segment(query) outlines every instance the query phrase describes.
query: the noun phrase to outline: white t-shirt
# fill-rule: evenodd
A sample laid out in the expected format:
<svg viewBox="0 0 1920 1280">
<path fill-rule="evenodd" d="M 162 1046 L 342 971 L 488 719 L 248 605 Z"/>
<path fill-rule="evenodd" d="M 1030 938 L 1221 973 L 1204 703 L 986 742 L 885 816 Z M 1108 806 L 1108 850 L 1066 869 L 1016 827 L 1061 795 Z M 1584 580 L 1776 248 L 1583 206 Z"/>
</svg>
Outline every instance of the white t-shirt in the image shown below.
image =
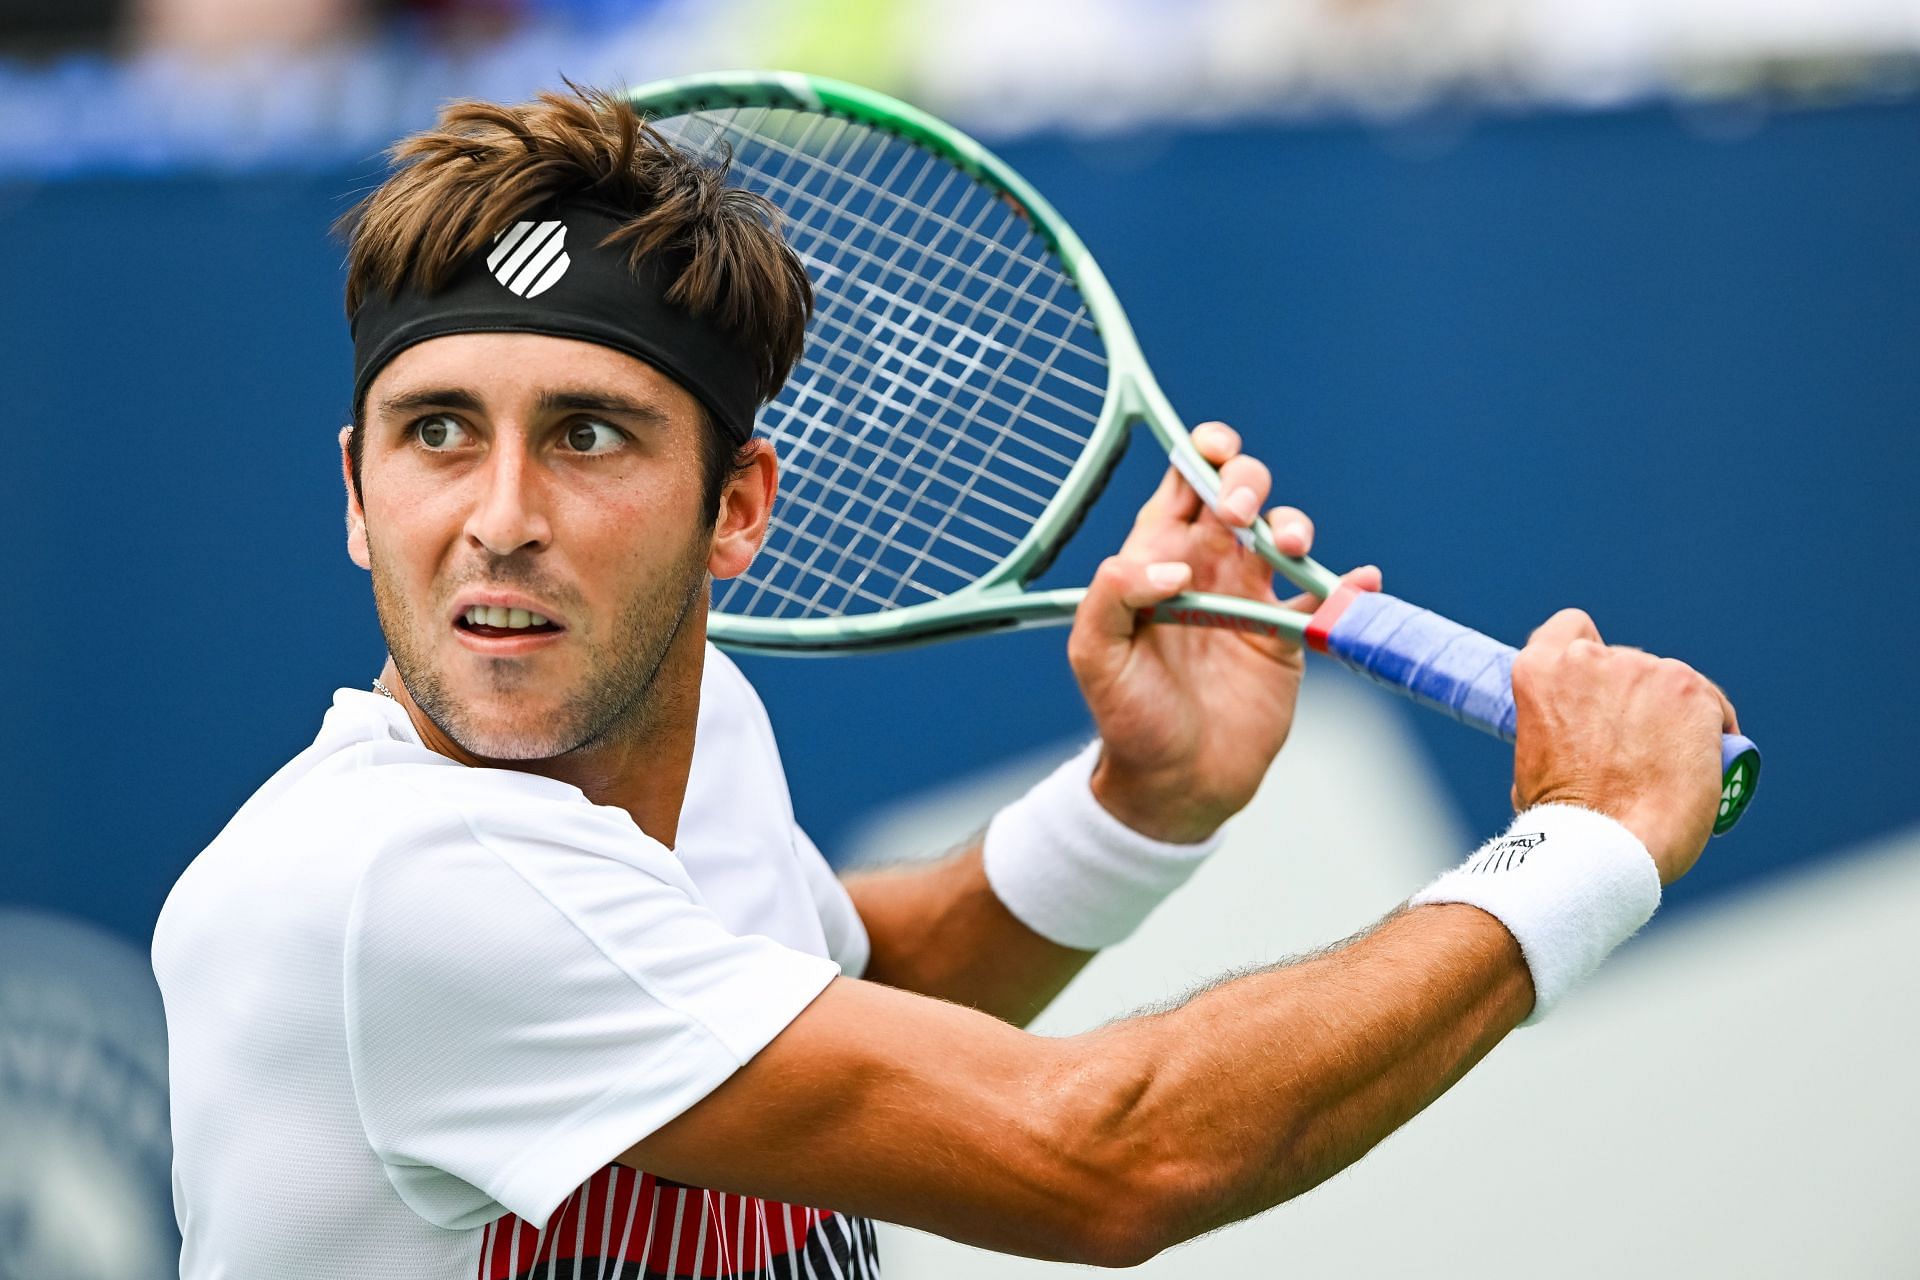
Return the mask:
<svg viewBox="0 0 1920 1280">
<path fill-rule="evenodd" d="M 796 821 L 765 710 L 736 666 L 709 648 L 690 783 L 675 851 L 645 836 L 622 809 L 593 805 L 576 787 L 516 771 L 465 767 L 422 746 L 400 706 L 372 692 L 340 690 L 315 742 L 259 790 L 175 884 L 157 924 L 152 954 L 168 1017 L 176 1206 L 186 1280 L 402 1277 L 836 1275 L 845 1280 L 876 1274 L 871 1225 L 844 1215 L 692 1189 L 609 1164 L 617 1155 L 709 1093 L 781 1031 L 837 974 L 863 971 L 868 939 L 850 900 Z"/>
</svg>

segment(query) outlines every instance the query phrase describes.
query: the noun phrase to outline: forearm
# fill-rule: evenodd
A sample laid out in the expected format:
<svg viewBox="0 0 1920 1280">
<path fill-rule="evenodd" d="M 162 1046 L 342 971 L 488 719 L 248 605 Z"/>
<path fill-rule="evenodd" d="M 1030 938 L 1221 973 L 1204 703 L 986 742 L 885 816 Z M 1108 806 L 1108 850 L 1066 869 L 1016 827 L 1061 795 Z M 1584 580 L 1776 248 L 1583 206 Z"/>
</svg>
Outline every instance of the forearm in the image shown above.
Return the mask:
<svg viewBox="0 0 1920 1280">
<path fill-rule="evenodd" d="M 850 876 L 844 881 L 869 935 L 871 952 L 866 979 L 975 1008 L 1018 1026 L 1026 1025 L 1057 996 L 1095 953 L 1061 946 L 1034 932 L 1012 915 L 994 892 L 983 869 L 981 843 L 977 836 L 957 852 L 936 862 L 878 869 Z"/>
<path fill-rule="evenodd" d="M 976 1011 L 863 981 L 837 981 L 724 1085 L 621 1157 L 623 1162 L 668 1178 L 799 1203 L 826 1204 L 997 1250 L 1114 1266 L 1135 1264 L 1181 1240 L 1253 1214 L 1309 1188 L 1354 1160 L 1456 1080 L 1528 1011 L 1531 980 L 1502 925 L 1471 906 L 1420 907 L 1392 917 L 1367 937 L 1320 957 L 1224 982 L 1170 1012 L 1141 1015 L 1071 1039 L 1029 1035 Z"/>
<path fill-rule="evenodd" d="M 1171 1012 L 1127 1020 L 1082 1037 L 1079 1069 L 1061 1087 L 1100 1113 L 1082 1118 L 1092 1163 L 1147 1167 L 1159 1248 L 1248 1217 L 1309 1189 L 1354 1161 L 1446 1090 L 1527 1014 L 1532 1002 L 1531 980 L 1516 943 L 1499 922 L 1474 907 L 1447 904 L 1400 912 L 1358 940 L 1311 959 L 1250 974 L 1207 990 Z"/>
</svg>

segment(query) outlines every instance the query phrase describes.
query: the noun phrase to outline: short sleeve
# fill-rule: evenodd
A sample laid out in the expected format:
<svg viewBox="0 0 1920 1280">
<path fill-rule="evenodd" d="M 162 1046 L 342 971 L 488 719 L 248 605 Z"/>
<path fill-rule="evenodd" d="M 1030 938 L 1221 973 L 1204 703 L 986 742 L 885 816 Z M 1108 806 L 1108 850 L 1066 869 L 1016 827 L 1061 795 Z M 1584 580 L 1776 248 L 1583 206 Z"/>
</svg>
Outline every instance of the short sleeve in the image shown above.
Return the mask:
<svg viewBox="0 0 1920 1280">
<path fill-rule="evenodd" d="M 863 976 L 870 958 L 870 940 L 862 920 L 844 885 L 813 841 L 796 822 L 793 826 L 794 851 L 799 860 L 824 931 L 829 953 L 845 976 L 856 978 Z"/>
<path fill-rule="evenodd" d="M 426 1221 L 452 1230 L 478 1226 L 507 1210 L 537 1226 L 594 1171 L 708 1094 L 786 1027 L 839 971 L 831 962 L 760 938 L 734 936 L 702 905 L 665 850 L 598 807 L 583 803 L 497 806 L 485 820 L 459 811 L 375 856 L 362 878 L 349 922 L 345 967 L 345 1007 L 353 1086 L 369 1141 L 401 1197 Z"/>
</svg>

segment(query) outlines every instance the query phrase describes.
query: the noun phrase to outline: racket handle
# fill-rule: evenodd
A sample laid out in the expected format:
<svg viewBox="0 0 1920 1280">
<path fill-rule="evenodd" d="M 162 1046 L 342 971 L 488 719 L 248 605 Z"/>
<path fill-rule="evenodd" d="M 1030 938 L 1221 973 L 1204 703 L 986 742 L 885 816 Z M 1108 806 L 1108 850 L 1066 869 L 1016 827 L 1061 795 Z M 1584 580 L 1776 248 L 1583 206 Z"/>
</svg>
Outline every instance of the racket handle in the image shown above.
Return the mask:
<svg viewBox="0 0 1920 1280">
<path fill-rule="evenodd" d="M 1510 742 L 1515 736 L 1516 714 L 1510 674 L 1517 649 L 1390 595 L 1342 587 L 1317 610 L 1305 633 L 1308 644 L 1365 676 L 1459 720 Z M 1714 834 L 1730 829 L 1744 812 L 1755 790 L 1761 757 L 1755 744 L 1741 735 L 1722 736 L 1723 788 Z"/>
</svg>

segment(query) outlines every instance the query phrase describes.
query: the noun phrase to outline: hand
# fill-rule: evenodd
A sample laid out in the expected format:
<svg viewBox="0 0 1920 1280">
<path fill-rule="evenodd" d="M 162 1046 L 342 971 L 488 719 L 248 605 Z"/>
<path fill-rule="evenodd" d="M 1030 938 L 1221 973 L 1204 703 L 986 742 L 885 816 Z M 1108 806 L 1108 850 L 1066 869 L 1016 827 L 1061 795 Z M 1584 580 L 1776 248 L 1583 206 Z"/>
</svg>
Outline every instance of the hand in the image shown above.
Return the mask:
<svg viewBox="0 0 1920 1280">
<path fill-rule="evenodd" d="M 1222 423 L 1206 423 L 1192 433 L 1199 452 L 1221 471 L 1224 519 L 1212 512 L 1172 468 L 1141 510 L 1121 551 L 1103 563 L 1080 607 L 1068 645 L 1069 657 L 1103 739 L 1103 755 L 1092 779 L 1095 794 L 1105 808 L 1142 834 L 1180 843 L 1203 839 L 1250 800 L 1289 732 L 1303 665 L 1297 644 L 1217 627 L 1142 624 L 1138 612 L 1185 590 L 1217 592 L 1276 604 L 1272 571 L 1257 555 L 1239 546 L 1232 528 L 1250 525 L 1270 490 L 1270 473 L 1260 461 L 1240 453 L 1240 436 Z M 1313 524 L 1297 508 L 1279 507 L 1267 516 L 1276 544 L 1287 555 L 1307 555 L 1313 539 Z M 1344 579 L 1365 590 L 1380 589 L 1380 572 L 1367 565 Z M 1288 606 L 1310 611 L 1318 602 L 1311 595 L 1288 600 Z"/>
<path fill-rule="evenodd" d="M 1513 800 L 1516 810 L 1543 803 L 1571 803 L 1615 817 L 1642 841 L 1658 866 L 1662 884 L 1672 884 L 1693 866 L 1712 831 L 1721 789 L 1720 736 L 1738 730 L 1734 709 L 1717 687 L 1683 662 L 1603 643 L 1591 619 L 1582 610 L 1562 610 L 1536 630 L 1513 664 L 1512 676 L 1517 715 Z"/>
</svg>

